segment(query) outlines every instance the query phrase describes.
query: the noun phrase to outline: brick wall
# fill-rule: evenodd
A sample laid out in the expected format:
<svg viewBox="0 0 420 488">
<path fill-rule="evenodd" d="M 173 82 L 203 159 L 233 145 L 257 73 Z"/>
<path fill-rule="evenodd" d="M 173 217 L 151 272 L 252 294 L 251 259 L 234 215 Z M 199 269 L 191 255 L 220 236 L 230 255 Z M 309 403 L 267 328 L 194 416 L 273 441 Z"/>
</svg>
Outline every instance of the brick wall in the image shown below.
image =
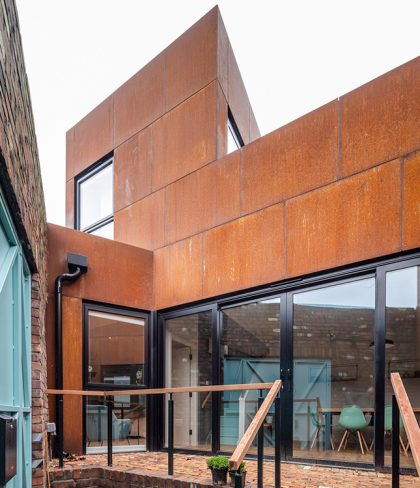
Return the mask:
<svg viewBox="0 0 420 488">
<path fill-rule="evenodd" d="M 40 434 L 33 444 L 33 458 L 43 460 L 45 452 L 45 426 L 48 412 L 45 392 L 46 384 L 46 356 L 45 333 L 46 285 L 46 217 L 38 153 L 28 83 L 25 68 L 16 7 L 13 0 L 4 0 L 0 5 L 0 177 L 1 185 L 23 247 L 24 252 L 32 273 L 32 381 L 33 413 L 33 434 Z M 45 474 L 42 468 L 34 471 L 33 486 L 45 486 Z"/>
</svg>

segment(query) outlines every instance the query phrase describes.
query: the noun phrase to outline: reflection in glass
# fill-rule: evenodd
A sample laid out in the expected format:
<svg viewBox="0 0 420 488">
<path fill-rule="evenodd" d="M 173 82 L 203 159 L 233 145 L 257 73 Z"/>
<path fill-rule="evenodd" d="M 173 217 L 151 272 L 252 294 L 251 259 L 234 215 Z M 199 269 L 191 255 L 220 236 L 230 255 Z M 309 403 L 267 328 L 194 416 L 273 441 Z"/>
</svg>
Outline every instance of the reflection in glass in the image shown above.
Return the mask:
<svg viewBox="0 0 420 488">
<path fill-rule="evenodd" d="M 223 310 L 223 332 L 221 348 L 221 370 L 224 384 L 239 384 L 267 382 L 272 382 L 280 377 L 280 298 L 275 298 L 229 308 Z M 224 392 L 221 405 L 220 432 L 221 449 L 231 451 L 242 437 L 253 418 L 257 409 L 258 391 L 243 391 L 241 392 Z M 267 447 L 274 447 L 274 405 L 270 410 L 264 423 L 264 431 L 265 443 Z"/>
<path fill-rule="evenodd" d="M 241 147 L 241 144 L 234 128 L 229 118 L 228 117 L 227 126 L 227 154 L 229 154 L 234 151 L 235 151 Z"/>
<path fill-rule="evenodd" d="M 145 322 L 143 318 L 117 314 L 107 313 L 100 311 L 88 310 L 88 333 L 89 337 L 88 350 L 88 367 L 87 376 L 89 384 L 140 385 L 144 385 L 144 328 Z"/>
<path fill-rule="evenodd" d="M 113 163 L 108 165 L 85 180 L 80 182 L 79 191 L 80 195 L 80 199 L 79 203 L 80 207 L 79 212 L 80 219 L 79 226 L 82 231 L 99 221 L 113 214 Z"/>
<path fill-rule="evenodd" d="M 293 374 L 294 399 L 293 418 L 293 442 L 294 456 L 366 462 L 372 462 L 373 455 L 369 448 L 373 435 L 373 413 L 374 399 L 373 376 L 373 348 L 369 347 L 373 339 L 375 296 L 375 280 L 371 278 L 294 294 L 293 305 L 293 351 L 294 355 Z"/>
<path fill-rule="evenodd" d="M 386 278 L 386 338 L 393 346 L 386 348 L 385 413 L 385 463 L 391 465 L 391 438 L 392 428 L 391 417 L 392 389 L 390 378 L 390 372 L 399 372 L 401 376 L 412 406 L 418 420 L 420 416 L 420 285 L 420 267 L 411 267 L 387 273 Z M 412 455 L 408 445 L 407 437 L 403 427 L 400 428 L 401 437 L 400 441 L 402 453 L 400 460 L 401 466 L 414 466 Z"/>
<path fill-rule="evenodd" d="M 112 221 L 90 232 L 93 236 L 94 235 L 105 238 L 112 239 L 114 238 L 114 222 Z"/>
<path fill-rule="evenodd" d="M 203 386 L 212 384 L 212 367 L 211 342 L 212 314 L 210 310 L 202 313 L 188 315 L 166 320 L 165 326 L 166 342 L 166 387 Z M 211 421 L 212 401 L 211 394 L 205 393 L 185 393 L 173 395 L 174 405 L 174 446 L 182 448 L 190 448 L 211 449 L 211 431 L 212 425 Z"/>
<path fill-rule="evenodd" d="M 115 397 L 112 418 L 113 451 L 118 452 L 138 450 L 145 450 L 146 444 L 146 397 L 139 395 L 121 395 Z M 107 441 L 108 437 L 107 426 L 107 407 L 101 398 L 89 397 L 86 407 L 86 433 L 87 453 L 105 452 L 107 448 Z"/>
</svg>

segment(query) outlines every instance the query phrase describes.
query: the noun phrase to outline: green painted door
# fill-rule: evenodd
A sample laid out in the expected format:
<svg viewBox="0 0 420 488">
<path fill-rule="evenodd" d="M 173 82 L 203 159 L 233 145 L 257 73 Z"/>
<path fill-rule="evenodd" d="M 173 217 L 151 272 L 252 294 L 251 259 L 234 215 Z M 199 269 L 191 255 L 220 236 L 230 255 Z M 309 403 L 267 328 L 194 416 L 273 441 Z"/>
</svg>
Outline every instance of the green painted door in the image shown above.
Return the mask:
<svg viewBox="0 0 420 488">
<path fill-rule="evenodd" d="M 0 369 L 1 373 L 0 390 L 0 413 L 15 417 L 17 421 L 17 475 L 4 486 L 8 488 L 29 488 L 31 483 L 31 348 L 30 273 L 24 257 L 7 208 L 0 192 Z"/>
</svg>

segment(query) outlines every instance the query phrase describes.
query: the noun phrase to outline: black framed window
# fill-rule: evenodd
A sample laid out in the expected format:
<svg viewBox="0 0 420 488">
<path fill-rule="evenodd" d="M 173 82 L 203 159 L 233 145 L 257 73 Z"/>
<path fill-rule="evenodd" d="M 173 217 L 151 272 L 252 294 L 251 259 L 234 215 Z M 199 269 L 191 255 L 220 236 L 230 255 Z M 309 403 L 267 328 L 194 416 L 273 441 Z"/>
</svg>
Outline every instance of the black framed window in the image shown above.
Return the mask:
<svg viewBox="0 0 420 488">
<path fill-rule="evenodd" d="M 105 386 L 114 388 L 123 387 L 145 387 L 147 383 L 147 315 L 142 313 L 129 310 L 90 304 L 84 304 L 85 352 L 84 379 L 85 386 Z"/>
<path fill-rule="evenodd" d="M 228 109 L 227 130 L 227 154 L 229 154 L 243 146 L 245 146 L 236 123 L 230 109 Z"/>
<path fill-rule="evenodd" d="M 129 395 L 123 394 L 114 396 L 113 413 L 113 452 L 138 451 L 146 450 L 148 426 L 148 400 L 140 391 L 149 384 L 147 363 L 148 359 L 148 314 L 126 309 L 88 303 L 83 304 L 84 341 L 84 361 L 83 365 L 84 387 L 91 390 L 111 390 L 138 389 L 139 394 Z M 84 441 L 86 453 L 98 453 L 106 451 L 107 431 L 106 427 L 107 417 L 107 408 L 102 397 L 90 396 L 84 403 Z"/>
<path fill-rule="evenodd" d="M 113 237 L 113 157 L 112 155 L 105 158 L 76 177 L 75 192 L 75 200 L 76 204 L 75 211 L 75 224 L 76 229 L 96 235 L 112 239 Z"/>
</svg>

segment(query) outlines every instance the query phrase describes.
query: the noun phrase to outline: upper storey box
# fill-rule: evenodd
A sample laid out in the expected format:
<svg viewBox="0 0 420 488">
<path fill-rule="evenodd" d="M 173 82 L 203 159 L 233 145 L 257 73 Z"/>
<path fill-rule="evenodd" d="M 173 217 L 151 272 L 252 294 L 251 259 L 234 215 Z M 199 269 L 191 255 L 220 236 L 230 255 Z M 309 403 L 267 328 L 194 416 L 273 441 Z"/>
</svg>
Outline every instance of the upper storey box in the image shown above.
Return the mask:
<svg viewBox="0 0 420 488">
<path fill-rule="evenodd" d="M 124 240 L 121 221 L 127 222 L 127 215 L 136 216 L 140 207 L 143 221 L 131 223 L 151 230 L 147 234 L 153 237 L 153 242 L 138 241 L 138 245 L 153 249 L 159 246 L 159 220 L 164 216 L 159 210 L 163 205 L 165 188 L 178 179 L 223 156 L 232 150 L 259 137 L 259 131 L 219 10 L 215 7 L 78 123 L 67 134 L 66 195 L 66 225 L 99 235 Z"/>
</svg>

